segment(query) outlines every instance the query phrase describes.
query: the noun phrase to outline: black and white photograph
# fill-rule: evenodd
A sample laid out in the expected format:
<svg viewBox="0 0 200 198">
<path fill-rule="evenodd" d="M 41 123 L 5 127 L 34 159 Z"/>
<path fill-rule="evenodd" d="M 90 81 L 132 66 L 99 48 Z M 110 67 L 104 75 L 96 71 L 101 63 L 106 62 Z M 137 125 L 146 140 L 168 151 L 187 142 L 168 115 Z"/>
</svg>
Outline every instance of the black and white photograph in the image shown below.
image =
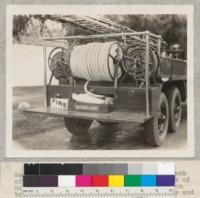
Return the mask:
<svg viewBox="0 0 200 198">
<path fill-rule="evenodd" d="M 71 7 L 58 5 L 49 7 L 42 6 L 38 8 L 31 5 L 27 6 L 10 6 L 7 10 L 7 36 L 6 51 L 7 55 L 6 64 L 7 74 L 6 78 L 7 104 L 7 156 L 23 156 L 23 152 L 30 157 L 35 155 L 52 156 L 73 156 L 99 156 L 120 157 L 135 156 L 140 157 L 145 156 L 154 157 L 176 156 L 185 157 L 194 155 L 193 99 L 193 32 L 192 10 L 190 6 L 177 6 L 177 10 L 165 5 L 149 9 L 143 6 L 75 6 Z"/>
</svg>

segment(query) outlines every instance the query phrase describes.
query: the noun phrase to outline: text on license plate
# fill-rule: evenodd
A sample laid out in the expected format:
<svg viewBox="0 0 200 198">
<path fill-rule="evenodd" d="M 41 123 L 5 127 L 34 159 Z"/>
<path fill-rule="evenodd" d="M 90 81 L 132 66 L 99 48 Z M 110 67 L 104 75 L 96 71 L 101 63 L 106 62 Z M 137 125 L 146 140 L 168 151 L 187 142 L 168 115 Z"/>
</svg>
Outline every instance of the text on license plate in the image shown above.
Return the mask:
<svg viewBox="0 0 200 198">
<path fill-rule="evenodd" d="M 61 98 L 51 98 L 51 107 L 56 108 L 61 108 L 68 109 L 68 105 L 69 99 Z"/>
</svg>

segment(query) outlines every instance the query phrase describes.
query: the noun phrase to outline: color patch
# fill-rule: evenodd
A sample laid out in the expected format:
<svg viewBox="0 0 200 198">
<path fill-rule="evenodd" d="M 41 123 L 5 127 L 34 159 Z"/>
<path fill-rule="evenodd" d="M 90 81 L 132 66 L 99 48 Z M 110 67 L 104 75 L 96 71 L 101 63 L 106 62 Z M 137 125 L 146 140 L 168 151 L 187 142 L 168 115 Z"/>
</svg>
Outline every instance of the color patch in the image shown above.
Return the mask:
<svg viewBox="0 0 200 198">
<path fill-rule="evenodd" d="M 24 164 L 23 186 L 26 187 L 85 187 L 124 187 L 122 186 L 131 187 L 140 187 L 167 186 L 175 186 L 175 168 L 174 163 L 149 163 L 117 164 L 73 164 L 69 163 L 65 164 L 59 163 L 42 163 L 40 164 Z"/>
<path fill-rule="evenodd" d="M 140 164 L 129 164 L 128 167 L 128 175 L 140 175 L 142 172 L 142 165 Z"/>
<path fill-rule="evenodd" d="M 112 174 L 115 175 L 124 175 L 128 174 L 128 165 L 126 164 L 113 164 L 112 167 L 113 165 L 112 170 L 113 168 Z"/>
<path fill-rule="evenodd" d="M 156 180 L 156 185 L 159 186 L 175 186 L 175 175 L 157 175 Z"/>
<path fill-rule="evenodd" d="M 83 164 L 83 175 L 94 175 L 98 174 L 98 164 Z"/>
<path fill-rule="evenodd" d="M 113 174 L 113 165 L 111 164 L 99 164 L 98 167 L 98 174 L 101 175 L 109 175 Z"/>
<path fill-rule="evenodd" d="M 124 185 L 124 176 L 122 175 L 109 175 L 109 187 L 123 187 Z"/>
<path fill-rule="evenodd" d="M 57 187 L 58 185 L 58 176 L 54 175 L 49 176 L 51 175 L 41 175 L 43 176 L 39 176 L 40 180 L 40 187 Z"/>
<path fill-rule="evenodd" d="M 67 175 L 68 176 L 60 175 L 62 176 L 58 176 L 58 186 L 61 187 L 75 187 L 76 185 L 76 177 L 72 175 L 71 176 Z"/>
<path fill-rule="evenodd" d="M 29 176 L 25 176 L 27 175 L 23 176 L 23 187 L 40 187 L 40 177 L 38 176 L 33 175 Z"/>
<path fill-rule="evenodd" d="M 76 187 L 88 187 L 92 186 L 91 176 L 85 175 L 79 175 L 77 176 L 76 177 Z"/>
<path fill-rule="evenodd" d="M 24 164 L 24 175 L 39 175 L 39 164 Z"/>
<path fill-rule="evenodd" d="M 82 175 L 83 171 L 83 165 L 81 164 L 40 164 L 40 175 Z"/>
<path fill-rule="evenodd" d="M 156 186 L 156 175 L 142 175 L 141 178 L 141 186 L 151 187 L 152 186 Z"/>
<path fill-rule="evenodd" d="M 136 186 L 141 186 L 141 176 L 139 175 L 125 175 L 124 178 L 124 186 L 129 187 L 133 186 L 138 187 Z"/>
<path fill-rule="evenodd" d="M 142 175 L 156 175 L 157 173 L 157 165 L 156 164 L 152 164 L 148 163 L 150 164 L 144 164 L 142 167 Z"/>
<path fill-rule="evenodd" d="M 158 166 L 157 175 L 175 175 L 175 165 L 172 163 L 158 163 Z"/>
<path fill-rule="evenodd" d="M 92 178 L 92 186 L 97 187 L 107 187 L 108 185 L 108 176 L 106 175 L 93 175 Z"/>
</svg>

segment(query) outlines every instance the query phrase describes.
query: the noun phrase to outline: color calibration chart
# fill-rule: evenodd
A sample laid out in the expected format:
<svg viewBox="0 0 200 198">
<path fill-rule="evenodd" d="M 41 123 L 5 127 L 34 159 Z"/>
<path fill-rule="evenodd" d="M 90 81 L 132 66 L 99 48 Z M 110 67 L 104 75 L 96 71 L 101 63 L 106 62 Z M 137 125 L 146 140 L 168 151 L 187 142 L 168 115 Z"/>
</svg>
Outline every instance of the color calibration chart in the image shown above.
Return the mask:
<svg viewBox="0 0 200 198">
<path fill-rule="evenodd" d="M 174 197 L 175 177 L 175 167 L 174 163 L 141 163 L 119 164 L 100 164 L 86 163 L 82 164 L 78 163 L 74 164 L 70 163 L 57 164 L 53 163 L 42 163 L 38 164 L 24 164 L 24 168 L 22 193 L 22 197 L 133 197 L 137 198 L 156 197 Z"/>
</svg>

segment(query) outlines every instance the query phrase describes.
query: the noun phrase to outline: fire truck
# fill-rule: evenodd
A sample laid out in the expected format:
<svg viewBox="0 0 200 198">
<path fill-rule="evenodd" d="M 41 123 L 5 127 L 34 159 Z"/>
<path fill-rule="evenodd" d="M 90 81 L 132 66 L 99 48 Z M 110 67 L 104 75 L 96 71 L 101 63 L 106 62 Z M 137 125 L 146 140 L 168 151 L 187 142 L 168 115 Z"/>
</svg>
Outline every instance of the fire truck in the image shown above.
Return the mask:
<svg viewBox="0 0 200 198">
<path fill-rule="evenodd" d="M 177 44 L 167 50 L 165 41 L 163 41 L 162 36 L 147 31 L 137 32 L 127 27 L 122 26 L 102 17 L 95 18 L 93 17 L 69 15 L 71 16 L 52 16 L 52 20 L 59 21 L 63 23 L 69 23 L 87 30 L 88 35 L 74 35 L 62 37 L 47 37 L 43 39 L 44 59 L 44 106 L 24 110 L 27 112 L 46 114 L 50 116 L 54 116 L 63 117 L 65 125 L 69 132 L 78 136 L 87 134 L 93 119 L 104 125 L 111 124 L 122 123 L 126 124 L 135 123 L 139 124 L 144 127 L 144 137 L 147 142 L 154 146 L 160 146 L 165 140 L 167 134 L 178 130 L 181 121 L 182 107 L 182 102 L 186 101 L 186 82 L 187 62 L 183 58 L 183 52 Z M 53 42 L 55 47 L 47 54 L 47 48 Z M 53 79 L 57 80 L 58 84 L 52 84 Z M 49 78 L 47 75 L 47 69 L 51 74 Z"/>
</svg>

